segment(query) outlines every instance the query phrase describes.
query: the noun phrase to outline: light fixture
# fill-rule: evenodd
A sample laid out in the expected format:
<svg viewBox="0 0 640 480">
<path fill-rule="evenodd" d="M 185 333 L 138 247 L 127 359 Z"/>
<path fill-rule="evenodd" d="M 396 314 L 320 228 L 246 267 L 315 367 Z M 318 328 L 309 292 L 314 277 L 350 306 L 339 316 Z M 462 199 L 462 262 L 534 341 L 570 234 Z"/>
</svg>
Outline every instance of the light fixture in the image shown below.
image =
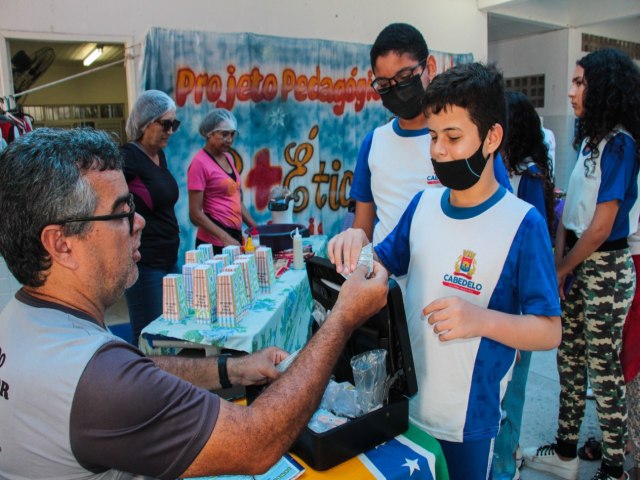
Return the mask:
<svg viewBox="0 0 640 480">
<path fill-rule="evenodd" d="M 103 46 L 99 45 L 83 60 L 83 65 L 87 67 L 91 65 L 103 52 Z"/>
</svg>

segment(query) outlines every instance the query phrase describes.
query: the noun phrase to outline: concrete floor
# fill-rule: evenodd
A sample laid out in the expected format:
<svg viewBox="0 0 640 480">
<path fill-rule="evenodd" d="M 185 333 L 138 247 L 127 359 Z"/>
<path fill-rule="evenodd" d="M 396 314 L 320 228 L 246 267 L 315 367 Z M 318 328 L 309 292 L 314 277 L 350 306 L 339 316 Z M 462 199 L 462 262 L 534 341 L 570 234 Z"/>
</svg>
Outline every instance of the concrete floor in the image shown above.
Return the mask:
<svg viewBox="0 0 640 480">
<path fill-rule="evenodd" d="M 557 425 L 558 400 L 559 390 L 558 375 L 556 365 L 556 350 L 545 352 L 533 352 L 528 380 L 521 435 L 521 446 L 526 447 L 538 446 L 554 441 Z M 597 420 L 594 400 L 588 400 L 585 416 L 581 430 L 579 445 L 582 445 L 590 436 L 601 440 L 601 435 Z M 590 480 L 596 472 L 599 466 L 599 461 L 590 462 L 580 460 L 579 480 Z M 556 479 L 557 477 L 526 468 L 526 462 L 524 467 L 521 471 L 521 479 L 526 480 L 537 480 Z M 632 467 L 631 456 L 628 455 L 625 471 Z"/>
</svg>

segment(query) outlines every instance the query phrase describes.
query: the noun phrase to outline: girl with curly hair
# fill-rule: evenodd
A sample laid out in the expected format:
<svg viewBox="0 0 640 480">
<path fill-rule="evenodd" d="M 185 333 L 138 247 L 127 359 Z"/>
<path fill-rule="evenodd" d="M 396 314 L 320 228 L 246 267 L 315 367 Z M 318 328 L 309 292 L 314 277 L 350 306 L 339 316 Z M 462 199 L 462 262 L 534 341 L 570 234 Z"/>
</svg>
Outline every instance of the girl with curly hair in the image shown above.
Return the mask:
<svg viewBox="0 0 640 480">
<path fill-rule="evenodd" d="M 552 170 L 548 148 L 545 142 L 540 118 L 527 96 L 519 92 L 506 92 L 505 96 L 508 116 L 507 130 L 501 151 L 510 179 L 514 194 L 534 206 L 547 222 L 550 234 L 553 239 L 554 209 L 554 190 Z M 519 441 L 525 394 L 525 390 L 531 358 L 531 351 L 520 351 L 517 361 L 502 404 L 502 408 L 506 415 L 501 424 L 494 448 L 494 479 L 508 479 L 519 478 L 516 460 Z"/>
<path fill-rule="evenodd" d="M 508 110 L 508 125 L 506 138 L 502 148 L 502 152 L 510 178 L 514 194 L 535 206 L 548 223 L 551 236 L 556 232 L 552 231 L 554 211 L 554 192 L 553 175 L 548 148 L 545 142 L 540 118 L 527 96 L 519 92 L 507 92 L 505 96 Z"/>
<path fill-rule="evenodd" d="M 593 480 L 623 479 L 628 477 L 623 468 L 627 414 L 624 376 L 619 358 L 622 340 L 622 330 L 634 293 L 636 279 L 627 237 L 637 231 L 640 211 L 639 193 L 640 141 L 640 71 L 629 57 L 615 49 L 604 49 L 588 54 L 577 62 L 568 96 L 579 122 L 574 146 L 578 147 L 578 158 L 568 185 L 566 203 L 556 237 L 555 254 L 560 298 L 564 301 L 562 319 L 563 335 L 557 358 L 561 389 L 558 426 L 556 442 L 524 453 L 527 465 L 537 470 L 546 471 L 566 479 L 578 479 L 577 441 L 585 406 L 587 373 L 595 396 L 599 421 L 603 436 L 601 466 Z"/>
</svg>

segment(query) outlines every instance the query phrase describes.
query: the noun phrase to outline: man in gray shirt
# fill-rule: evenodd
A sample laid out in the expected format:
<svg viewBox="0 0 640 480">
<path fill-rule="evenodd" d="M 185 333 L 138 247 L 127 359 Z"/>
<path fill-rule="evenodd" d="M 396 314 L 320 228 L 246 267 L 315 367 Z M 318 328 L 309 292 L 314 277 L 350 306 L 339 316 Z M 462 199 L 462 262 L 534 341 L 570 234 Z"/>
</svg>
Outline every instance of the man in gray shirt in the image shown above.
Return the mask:
<svg viewBox="0 0 640 480">
<path fill-rule="evenodd" d="M 0 477 L 12 479 L 63 478 L 130 478 L 136 474 L 168 479 L 218 474 L 259 473 L 271 467 L 290 446 L 317 407 L 334 364 L 352 331 L 386 304 L 387 274 L 377 264 L 370 280 L 361 269 L 344 284 L 332 313 L 289 369 L 280 378 L 275 367 L 287 354 L 274 347 L 220 364 L 216 358 L 144 357 L 140 351 L 111 334 L 104 324 L 105 309 L 114 303 L 137 278 L 140 238 L 145 221 L 136 212 L 124 178 L 118 148 L 106 133 L 83 129 L 63 131 L 42 128 L 14 141 L 0 156 L 0 253 L 23 286 L 0 315 Z M 226 382 L 242 385 L 274 382 L 249 408 L 230 403 L 207 391 L 221 386 L 219 371 Z"/>
</svg>

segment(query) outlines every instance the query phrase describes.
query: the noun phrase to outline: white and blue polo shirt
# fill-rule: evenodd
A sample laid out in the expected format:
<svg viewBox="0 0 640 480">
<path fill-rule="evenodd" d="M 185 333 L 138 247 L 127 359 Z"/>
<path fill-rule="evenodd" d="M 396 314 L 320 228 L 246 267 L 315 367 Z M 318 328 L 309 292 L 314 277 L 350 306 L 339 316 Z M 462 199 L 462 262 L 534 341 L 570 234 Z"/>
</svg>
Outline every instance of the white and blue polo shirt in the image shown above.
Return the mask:
<svg viewBox="0 0 640 480">
<path fill-rule="evenodd" d="M 640 212 L 640 203 L 637 198 L 640 187 L 639 164 L 636 154 L 636 145 L 630 134 L 621 128 L 616 128 L 597 145 L 598 152 L 594 154 L 586 148 L 587 138 L 583 141 L 575 166 L 569 181 L 562 221 L 566 229 L 573 231 L 579 239 L 592 222 L 597 204 L 615 200 L 619 201 L 619 208 L 607 241 L 611 241 L 626 238 L 637 231 Z"/>
<path fill-rule="evenodd" d="M 500 406 L 515 359 L 515 349 L 487 338 L 463 339 L 441 342 L 421 313 L 422 309 L 432 301 L 445 296 L 458 296 L 477 306 L 508 313 L 553 316 L 560 315 L 556 276 L 547 225 L 535 208 L 499 187 L 495 194 L 480 205 L 470 208 L 460 208 L 450 205 L 450 189 L 427 189 L 415 196 L 390 235 L 374 248 L 386 268 L 396 275 L 407 274 L 406 312 L 419 390 L 410 403 L 411 421 L 439 439 L 458 442 L 496 437 L 501 415 Z"/>
<path fill-rule="evenodd" d="M 376 208 L 377 222 L 374 228 L 373 245 L 377 244 L 389 234 L 415 194 L 427 187 L 442 187 L 435 173 L 430 158 L 430 137 L 428 129 L 412 130 L 401 129 L 397 118 L 368 133 L 361 147 L 355 169 L 353 182 L 350 193 L 351 198 L 363 202 L 373 202 Z"/>
</svg>

